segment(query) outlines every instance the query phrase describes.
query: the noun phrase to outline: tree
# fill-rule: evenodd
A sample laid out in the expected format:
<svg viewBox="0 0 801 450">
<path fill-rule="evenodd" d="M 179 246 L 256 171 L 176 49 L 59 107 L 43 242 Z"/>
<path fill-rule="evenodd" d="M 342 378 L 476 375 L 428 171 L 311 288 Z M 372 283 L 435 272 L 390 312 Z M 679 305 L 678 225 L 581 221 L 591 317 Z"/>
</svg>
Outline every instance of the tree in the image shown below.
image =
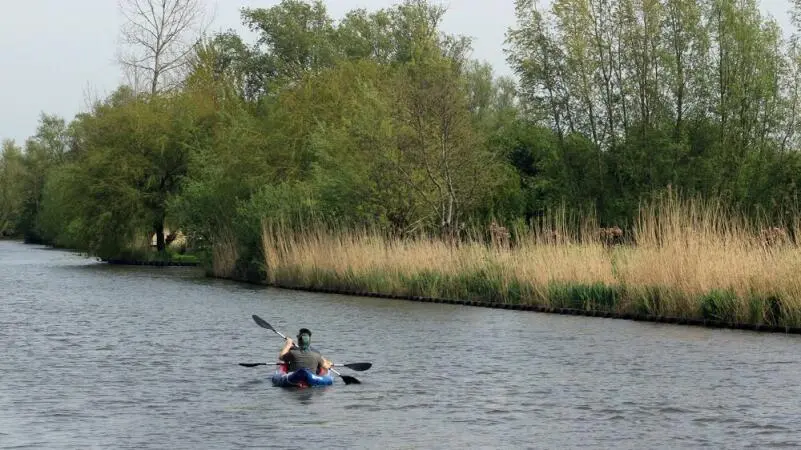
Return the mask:
<svg viewBox="0 0 801 450">
<path fill-rule="evenodd" d="M 511 47 L 506 49 L 507 60 L 519 78 L 520 82 L 520 94 L 524 101 L 523 107 L 534 120 L 543 122 L 555 128 L 560 138 L 564 136 L 566 127 L 568 132 L 575 131 L 570 110 L 570 95 L 565 70 L 565 54 L 557 44 L 544 16 L 538 9 L 537 0 L 516 0 L 515 7 L 518 20 L 518 28 L 508 30 L 506 42 Z"/>
<path fill-rule="evenodd" d="M 44 243 L 38 229 L 38 216 L 40 212 L 43 189 L 48 176 L 51 170 L 64 162 L 69 149 L 70 137 L 64 119 L 53 115 L 42 114 L 35 135 L 26 140 L 23 162 L 25 167 L 25 176 L 23 183 L 25 194 L 19 218 L 19 230 L 28 242 Z"/>
<path fill-rule="evenodd" d="M 794 28 L 789 40 L 788 59 L 785 78 L 782 88 L 784 99 L 785 120 L 781 131 L 780 146 L 781 152 L 798 143 L 796 130 L 798 121 L 799 100 L 801 101 L 801 59 L 801 0 L 792 0 L 792 7 L 790 11 L 790 21 Z"/>
<path fill-rule="evenodd" d="M 168 203 L 168 210 L 186 235 L 196 244 L 211 248 L 228 238 L 228 234 L 241 221 L 239 212 L 241 205 L 249 200 L 252 194 L 275 179 L 274 174 L 285 160 L 274 158 L 268 132 L 272 129 L 260 121 L 248 106 L 246 99 L 257 91 L 250 91 L 246 66 L 251 55 L 244 51 L 237 36 L 226 33 L 224 39 L 216 38 L 198 48 L 193 58 L 192 72 L 186 79 L 184 95 L 197 105 L 205 105 L 209 113 L 202 115 L 202 125 L 208 130 L 201 139 L 196 139 L 188 153 L 185 181 Z M 244 97 L 235 94 L 241 92 L 244 82 Z M 261 234 L 257 232 L 251 239 Z"/>
<path fill-rule="evenodd" d="M 371 14 L 363 9 L 357 9 L 347 13 L 337 28 L 336 36 L 338 45 L 345 57 L 352 59 L 370 59 L 380 63 L 388 63 L 394 55 L 393 39 L 390 33 L 391 18 L 387 10 L 380 10 Z"/>
<path fill-rule="evenodd" d="M 92 237 L 89 250 L 102 256 L 113 256 L 131 244 L 132 239 L 149 231 L 156 237 L 157 249 L 162 253 L 165 249 L 165 227 L 168 201 L 180 191 L 181 181 L 186 173 L 190 149 L 203 140 L 207 131 L 203 119 L 208 113 L 208 102 L 198 103 L 195 98 L 187 95 L 159 95 L 144 99 L 135 95 L 129 89 L 121 88 L 105 102 L 96 106 L 90 117 L 84 118 L 82 125 L 83 154 L 78 163 L 79 169 L 74 177 L 85 188 L 80 207 L 83 220 L 89 228 L 85 234 Z"/>
<path fill-rule="evenodd" d="M 244 8 L 241 13 L 243 21 L 251 31 L 260 33 L 257 44 L 257 55 L 261 61 L 258 68 L 263 74 L 265 93 L 271 90 L 270 84 L 276 82 L 280 84 L 298 80 L 306 73 L 328 67 L 336 60 L 336 55 L 333 20 L 329 17 L 324 4 L 320 0 L 310 3 L 300 0 L 282 0 L 280 4 L 270 8 Z"/>
<path fill-rule="evenodd" d="M 687 115 L 691 119 L 703 116 L 705 107 L 708 103 L 708 97 L 704 91 L 704 75 L 707 71 L 705 60 L 709 50 L 708 36 L 703 32 L 701 21 L 701 8 L 696 0 L 667 0 L 665 4 L 665 37 L 668 49 L 666 53 L 668 77 L 672 96 L 675 139 L 681 137 Z"/>
<path fill-rule="evenodd" d="M 24 200 L 24 183 L 25 176 L 22 151 L 12 140 L 4 140 L 2 144 L 2 154 L 0 154 L 0 236 L 13 235 L 18 231 L 17 223 L 21 214 L 22 204 Z"/>
<path fill-rule="evenodd" d="M 127 71 L 132 86 L 137 90 L 141 89 L 153 94 L 164 88 L 174 87 L 182 76 L 194 45 L 202 32 L 204 16 L 203 0 L 121 0 L 119 5 L 125 21 L 121 31 L 122 41 L 129 46 L 127 51 L 121 51 L 119 61 Z"/>
<path fill-rule="evenodd" d="M 490 196 L 495 184 L 501 181 L 496 169 L 500 166 L 482 144 L 473 126 L 466 83 L 460 71 L 464 64 L 444 55 L 438 42 L 428 33 L 423 33 L 413 48 L 412 61 L 400 70 L 395 91 L 395 124 L 398 146 L 394 160 L 403 180 L 425 206 L 435 220 L 434 226 L 446 237 L 453 238 L 457 236 L 466 213 L 480 204 L 481 200 Z"/>
</svg>

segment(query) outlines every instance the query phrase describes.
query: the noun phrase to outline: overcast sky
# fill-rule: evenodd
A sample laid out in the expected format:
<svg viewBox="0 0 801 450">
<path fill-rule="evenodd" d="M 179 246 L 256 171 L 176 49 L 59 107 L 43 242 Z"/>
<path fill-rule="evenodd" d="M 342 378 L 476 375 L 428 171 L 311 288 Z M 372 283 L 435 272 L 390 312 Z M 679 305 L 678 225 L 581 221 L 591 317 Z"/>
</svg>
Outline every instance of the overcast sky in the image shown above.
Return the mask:
<svg viewBox="0 0 801 450">
<path fill-rule="evenodd" d="M 0 0 L 0 116 L 0 140 L 10 138 L 22 144 L 26 138 L 34 133 L 41 112 L 60 115 L 69 121 L 79 112 L 85 110 L 88 98 L 104 97 L 124 81 L 120 68 L 115 61 L 121 17 L 117 8 L 117 0 Z M 449 8 L 443 23 L 444 31 L 473 37 L 474 57 L 491 63 L 498 74 L 510 74 L 502 50 L 505 31 L 515 22 L 513 0 L 451 0 L 440 2 Z M 209 7 L 215 11 L 214 30 L 233 29 L 244 32 L 239 15 L 240 7 L 268 7 L 278 4 L 280 0 L 207 0 Z M 347 10 L 361 7 L 371 10 L 392 6 L 396 0 L 326 0 L 330 16 L 339 20 Z M 762 9 L 776 18 L 789 31 L 787 15 L 789 0 L 761 0 Z"/>
</svg>

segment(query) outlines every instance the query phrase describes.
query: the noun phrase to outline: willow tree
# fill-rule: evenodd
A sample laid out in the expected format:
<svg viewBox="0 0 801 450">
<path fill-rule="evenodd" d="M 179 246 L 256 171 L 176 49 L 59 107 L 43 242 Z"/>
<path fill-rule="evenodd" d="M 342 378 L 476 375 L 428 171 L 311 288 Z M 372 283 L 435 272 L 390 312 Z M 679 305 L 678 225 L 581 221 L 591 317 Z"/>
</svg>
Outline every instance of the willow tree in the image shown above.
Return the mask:
<svg viewBox="0 0 801 450">
<path fill-rule="evenodd" d="M 99 104 L 81 120 L 82 155 L 77 161 L 76 177 L 86 193 L 77 206 L 87 230 L 84 235 L 90 237 L 89 251 L 102 256 L 115 256 L 130 245 L 134 238 L 148 232 L 155 236 L 158 251 L 166 250 L 165 227 L 168 202 L 180 189 L 187 167 L 190 149 L 207 134 L 202 120 L 208 107 L 184 95 L 141 97 L 124 87 L 119 89 L 104 102 Z"/>
</svg>

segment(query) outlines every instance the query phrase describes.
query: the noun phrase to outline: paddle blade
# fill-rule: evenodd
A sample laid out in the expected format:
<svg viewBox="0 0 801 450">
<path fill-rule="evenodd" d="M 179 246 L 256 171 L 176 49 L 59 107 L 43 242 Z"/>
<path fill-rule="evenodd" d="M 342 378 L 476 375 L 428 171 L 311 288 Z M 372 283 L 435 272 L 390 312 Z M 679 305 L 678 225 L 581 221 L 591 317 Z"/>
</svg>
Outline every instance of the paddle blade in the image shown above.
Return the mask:
<svg viewBox="0 0 801 450">
<path fill-rule="evenodd" d="M 362 363 L 358 363 L 344 364 L 341 366 L 346 367 L 352 369 L 350 370 L 359 371 L 365 371 L 371 368 L 372 367 L 372 363 L 366 362 Z"/>
<path fill-rule="evenodd" d="M 346 385 L 355 384 L 361 384 L 361 382 L 356 378 L 351 376 L 345 375 L 340 375 L 343 381 L 344 381 Z"/>
<path fill-rule="evenodd" d="M 276 331 L 271 325 L 262 319 L 258 316 L 254 314 L 255 315 L 252 315 L 253 320 L 260 326 L 267 329 L 274 331 Z"/>
<path fill-rule="evenodd" d="M 249 367 L 254 367 L 264 365 L 268 365 L 265 363 L 239 363 L 240 366 Z"/>
</svg>

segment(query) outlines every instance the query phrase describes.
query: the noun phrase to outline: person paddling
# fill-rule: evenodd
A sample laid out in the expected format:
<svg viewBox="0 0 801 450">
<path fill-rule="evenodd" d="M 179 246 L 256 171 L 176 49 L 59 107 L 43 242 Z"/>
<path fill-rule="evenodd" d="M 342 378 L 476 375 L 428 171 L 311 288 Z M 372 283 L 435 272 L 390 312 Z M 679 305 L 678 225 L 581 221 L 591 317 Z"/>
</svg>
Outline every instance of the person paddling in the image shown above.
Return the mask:
<svg viewBox="0 0 801 450">
<path fill-rule="evenodd" d="M 279 354 L 279 360 L 288 363 L 288 371 L 291 372 L 303 368 L 307 369 L 318 375 L 324 374 L 333 364 L 322 356 L 321 354 L 311 349 L 311 338 L 312 332 L 306 328 L 301 328 L 298 333 L 297 338 L 297 347 L 293 340 L 287 337 L 285 344 Z"/>
</svg>

